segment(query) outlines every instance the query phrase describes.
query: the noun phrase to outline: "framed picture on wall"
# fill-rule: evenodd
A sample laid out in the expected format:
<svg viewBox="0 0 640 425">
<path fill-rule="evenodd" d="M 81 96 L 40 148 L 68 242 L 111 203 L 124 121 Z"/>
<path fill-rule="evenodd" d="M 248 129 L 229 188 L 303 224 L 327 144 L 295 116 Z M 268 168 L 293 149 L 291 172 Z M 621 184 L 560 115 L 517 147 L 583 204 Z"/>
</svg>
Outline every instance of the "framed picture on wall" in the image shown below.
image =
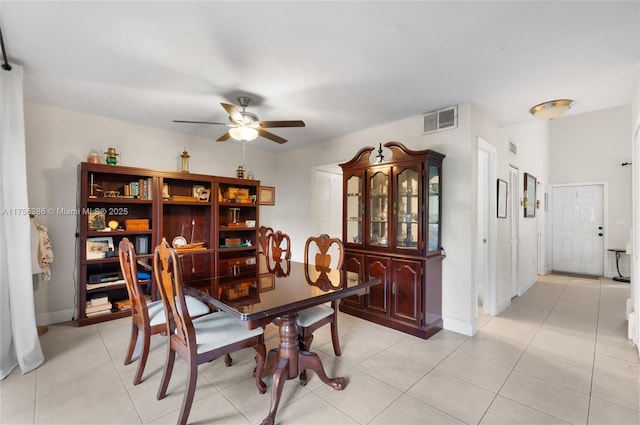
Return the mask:
<svg viewBox="0 0 640 425">
<path fill-rule="evenodd" d="M 497 218 L 507 218 L 507 202 L 508 184 L 505 180 L 497 179 Z"/>
<path fill-rule="evenodd" d="M 261 186 L 260 185 L 258 195 L 258 201 L 259 205 L 275 205 L 275 187 Z"/>
<path fill-rule="evenodd" d="M 528 173 L 524 173 L 524 196 L 523 201 L 524 213 L 524 217 L 535 217 L 536 201 L 536 189 L 537 181 L 536 177 Z"/>
</svg>

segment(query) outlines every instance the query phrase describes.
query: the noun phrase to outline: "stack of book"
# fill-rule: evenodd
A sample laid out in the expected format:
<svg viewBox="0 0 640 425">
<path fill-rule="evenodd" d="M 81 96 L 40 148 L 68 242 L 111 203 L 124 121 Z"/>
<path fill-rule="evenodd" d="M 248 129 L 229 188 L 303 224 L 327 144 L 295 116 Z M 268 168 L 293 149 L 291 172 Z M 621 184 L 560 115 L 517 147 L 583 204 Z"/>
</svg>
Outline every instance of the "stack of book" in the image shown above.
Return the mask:
<svg viewBox="0 0 640 425">
<path fill-rule="evenodd" d="M 118 197 L 126 198 L 130 198 L 145 199 L 152 200 L 152 178 L 147 178 L 145 179 L 141 179 L 138 181 L 134 181 L 123 186 L 123 193 Z"/>
<path fill-rule="evenodd" d="M 91 298 L 86 304 L 85 312 L 87 317 L 90 317 L 103 314 L 110 313 L 113 305 L 109 301 L 107 295 L 99 295 Z"/>
</svg>

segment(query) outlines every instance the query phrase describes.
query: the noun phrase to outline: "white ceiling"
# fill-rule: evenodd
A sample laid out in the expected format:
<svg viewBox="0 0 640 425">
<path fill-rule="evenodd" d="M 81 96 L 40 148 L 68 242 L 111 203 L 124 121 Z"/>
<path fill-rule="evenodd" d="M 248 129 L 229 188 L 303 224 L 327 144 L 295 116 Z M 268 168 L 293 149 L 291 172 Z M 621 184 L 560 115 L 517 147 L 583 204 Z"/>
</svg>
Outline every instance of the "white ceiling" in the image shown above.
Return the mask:
<svg viewBox="0 0 640 425">
<path fill-rule="evenodd" d="M 564 97 L 575 99 L 574 114 L 631 103 L 638 81 L 640 58 L 640 2 L 511 2 L 398 2 L 230 2 L 123 2 L 29 2 L 0 0 L 0 23 L 11 62 L 24 66 L 25 100 L 215 139 L 226 130 L 221 126 L 172 123 L 173 119 L 226 122 L 227 116 L 219 102 L 236 103 L 237 96 L 247 94 L 255 100 L 248 110 L 265 120 L 304 119 L 307 128 L 272 129 L 277 134 L 290 140 L 283 146 L 259 137 L 261 147 L 274 150 L 289 149 L 366 128 L 464 102 L 474 102 L 500 125 L 532 121 L 527 109 L 540 102 Z"/>
</svg>

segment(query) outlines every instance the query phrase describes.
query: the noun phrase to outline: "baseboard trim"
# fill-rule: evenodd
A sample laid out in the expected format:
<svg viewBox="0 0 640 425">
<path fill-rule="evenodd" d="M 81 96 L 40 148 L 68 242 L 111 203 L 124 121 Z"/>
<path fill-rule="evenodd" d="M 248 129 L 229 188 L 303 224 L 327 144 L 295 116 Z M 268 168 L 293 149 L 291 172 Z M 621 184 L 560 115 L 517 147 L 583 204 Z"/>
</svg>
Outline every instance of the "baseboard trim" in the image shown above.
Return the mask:
<svg viewBox="0 0 640 425">
<path fill-rule="evenodd" d="M 571 272 L 553 271 L 550 273 L 557 275 L 567 276 L 571 277 L 588 279 L 595 280 L 599 280 L 600 276 L 585 274 L 575 273 Z"/>
<path fill-rule="evenodd" d="M 443 315 L 443 329 L 469 336 L 475 335 L 478 331 L 478 323 L 476 318 L 471 322 L 453 318 L 445 317 Z"/>
<path fill-rule="evenodd" d="M 496 306 L 496 316 L 500 314 L 507 308 L 511 305 L 511 299 L 512 298 L 508 297 L 498 302 Z"/>
<path fill-rule="evenodd" d="M 45 326 L 69 321 L 74 319 L 75 315 L 75 309 L 68 309 L 66 310 L 56 311 L 43 314 L 36 315 L 36 324 L 39 326 Z"/>
<path fill-rule="evenodd" d="M 530 281 L 520 288 L 518 288 L 518 296 L 521 296 L 537 282 L 537 279 L 532 279 L 534 280 Z"/>
</svg>

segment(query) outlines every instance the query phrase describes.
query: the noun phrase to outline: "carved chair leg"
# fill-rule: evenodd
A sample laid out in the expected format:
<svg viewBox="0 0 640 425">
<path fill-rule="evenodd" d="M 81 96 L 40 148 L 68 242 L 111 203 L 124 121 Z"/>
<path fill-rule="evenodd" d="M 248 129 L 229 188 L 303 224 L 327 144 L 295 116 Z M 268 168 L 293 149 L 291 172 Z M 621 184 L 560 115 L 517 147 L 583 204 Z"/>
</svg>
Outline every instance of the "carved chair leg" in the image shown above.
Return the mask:
<svg viewBox="0 0 640 425">
<path fill-rule="evenodd" d="M 267 387 L 262 378 L 262 372 L 265 365 L 266 355 L 266 347 L 263 342 L 262 344 L 258 344 L 255 348 L 256 354 L 256 367 L 253 372 L 256 380 L 256 384 L 258 388 L 260 394 L 265 394 Z"/>
<path fill-rule="evenodd" d="M 313 339 L 313 334 L 307 336 L 299 335 L 299 345 L 300 351 L 305 352 L 309 352 Z M 300 372 L 299 378 L 301 386 L 305 386 L 308 382 L 307 373 L 306 368 Z"/>
<path fill-rule="evenodd" d="M 228 352 L 225 356 L 225 365 L 228 367 L 232 366 L 233 360 L 230 354 Z"/>
<path fill-rule="evenodd" d="M 168 350 L 161 380 L 157 395 L 157 399 L 159 400 L 163 399 L 166 395 L 166 393 L 171 376 L 174 364 L 176 354 L 167 343 L 167 348 Z"/>
<path fill-rule="evenodd" d="M 198 365 L 194 358 L 189 361 L 189 376 L 188 374 L 182 405 L 177 424 L 180 425 L 186 425 L 188 418 L 192 405 L 195 393 L 197 381 L 198 369 Z"/>
<path fill-rule="evenodd" d="M 334 352 L 336 356 L 341 356 L 341 347 L 340 347 L 338 331 L 337 326 L 337 317 L 331 324 L 331 333 L 332 341 Z"/>
<path fill-rule="evenodd" d="M 137 341 L 139 330 L 139 329 L 136 325 L 132 325 L 130 341 L 127 354 L 126 355 L 124 361 L 124 365 L 128 365 L 132 362 L 132 358 L 135 348 Z"/>
<path fill-rule="evenodd" d="M 143 336 L 143 345 L 138 362 L 138 366 L 136 374 L 134 378 L 133 384 L 137 385 L 141 382 L 143 373 L 145 368 L 148 357 L 150 346 L 150 331 L 145 330 Z"/>
</svg>

